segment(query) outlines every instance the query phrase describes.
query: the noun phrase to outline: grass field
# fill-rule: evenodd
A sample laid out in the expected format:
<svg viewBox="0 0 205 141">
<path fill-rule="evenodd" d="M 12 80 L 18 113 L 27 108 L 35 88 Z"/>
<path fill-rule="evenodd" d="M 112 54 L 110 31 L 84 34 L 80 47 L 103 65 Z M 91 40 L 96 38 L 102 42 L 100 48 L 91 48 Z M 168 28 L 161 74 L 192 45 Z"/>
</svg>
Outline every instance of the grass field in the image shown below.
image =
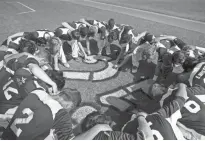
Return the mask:
<svg viewBox="0 0 205 141">
<path fill-rule="evenodd" d="M 177 27 L 141 19 L 126 15 L 98 9 L 86 6 L 79 5 L 68 2 L 70 1 L 48 0 L 25 0 L 11 1 L 4 0 L 0 2 L 0 40 L 3 41 L 8 36 L 14 33 L 22 31 L 32 31 L 38 29 L 48 29 L 53 30 L 58 27 L 59 27 L 62 21 L 74 21 L 83 18 L 103 20 L 107 21 L 110 18 L 114 18 L 117 23 L 122 23 L 132 25 L 136 29 L 135 32 L 141 32 L 146 30 L 157 35 L 164 34 L 177 36 L 181 38 L 185 41 L 190 44 L 201 46 L 205 46 L 205 34 Z M 115 73 L 107 79 L 98 81 L 90 81 L 94 79 L 84 80 L 74 80 L 70 79 L 66 81 L 66 87 L 78 89 L 81 93 L 83 102 L 80 108 L 73 111 L 73 119 L 76 124 L 80 122 L 88 113 L 96 109 L 107 113 L 108 114 L 112 113 L 114 119 L 119 120 L 118 116 L 123 114 L 110 108 L 106 103 L 106 95 L 123 96 L 125 97 L 131 93 L 129 90 L 129 86 L 134 83 L 134 79 L 141 75 L 145 75 L 147 74 L 151 76 L 153 74 L 154 66 L 153 64 L 148 64 L 151 68 L 147 69 L 148 65 L 142 63 L 141 70 L 138 74 L 131 74 L 129 70 L 126 70 L 129 64 L 122 69 L 119 73 Z M 178 7 L 171 8 L 166 4 L 157 6 L 161 0 L 157 0 L 150 2 L 150 0 L 145 2 L 141 0 L 137 1 L 126 0 L 122 1 L 123 0 L 115 1 L 117 0 L 111 2 L 125 6 L 136 5 L 134 8 L 139 8 L 138 6 L 152 10 L 161 7 L 161 10 L 170 11 L 175 11 L 173 15 L 180 13 L 185 13 L 189 16 L 194 17 L 198 20 L 204 20 L 202 15 L 204 11 L 203 7 L 199 6 L 194 2 L 193 11 L 188 9 L 184 10 L 179 7 L 183 7 L 184 0 L 180 1 Z M 69 70 L 76 71 L 86 71 L 90 76 L 94 77 L 94 74 L 102 70 L 106 70 L 108 64 L 101 61 L 96 64 L 88 65 L 90 64 L 77 63 L 73 61 L 70 61 L 71 67 Z M 187 0 L 190 1 L 186 3 L 187 7 L 192 4 L 193 1 Z M 119 122 L 118 126 L 122 126 L 123 122 Z M 96 47 L 95 43 L 93 43 L 92 47 Z M 65 72 L 67 70 L 61 66 L 61 67 Z M 188 15 L 187 11 L 192 12 Z M 204 2 L 197 0 L 203 4 Z M 177 11 L 178 10 L 182 10 L 184 12 Z M 111 73 L 114 70 L 110 69 Z M 175 4 L 170 1 L 170 3 Z M 119 91 L 118 93 L 113 93 Z"/>
</svg>

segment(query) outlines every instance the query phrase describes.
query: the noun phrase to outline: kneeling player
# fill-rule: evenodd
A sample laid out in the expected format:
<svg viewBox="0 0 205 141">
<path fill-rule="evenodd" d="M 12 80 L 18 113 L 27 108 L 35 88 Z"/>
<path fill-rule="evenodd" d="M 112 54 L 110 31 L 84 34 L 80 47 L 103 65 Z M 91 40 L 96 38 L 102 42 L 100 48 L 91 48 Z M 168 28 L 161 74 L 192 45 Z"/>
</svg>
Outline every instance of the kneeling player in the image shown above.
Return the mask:
<svg viewBox="0 0 205 141">
<path fill-rule="evenodd" d="M 95 136 L 94 140 L 135 140 L 139 139 L 141 140 L 152 139 L 151 129 L 150 128 L 144 117 L 143 118 L 142 116 L 138 118 L 139 126 L 138 130 L 136 130 L 135 130 L 134 134 L 129 134 L 125 132 L 117 131 L 107 131 L 101 132 Z M 106 124 L 112 128 L 113 122 L 111 119 L 111 117 L 101 114 L 98 112 L 94 112 L 90 114 L 84 119 L 84 120 L 82 124 L 82 130 L 85 131 L 89 130 L 89 129 L 98 124 Z M 135 126 L 136 129 L 137 129 L 136 127 L 138 126 Z"/>
<path fill-rule="evenodd" d="M 90 130 L 77 136 L 75 136 L 73 132 L 70 114 L 56 101 L 51 98 L 45 91 L 41 90 L 35 90 L 29 94 L 21 103 L 11 121 L 5 132 L 3 134 L 3 139 L 30 139 L 28 140 L 37 139 L 57 139 L 61 140 L 76 139 L 93 139 L 95 135 L 96 135 L 101 131 L 106 131 L 110 130 L 110 128 L 105 126 L 105 125 L 96 126 L 94 127 Z M 12 132 L 14 132 L 15 136 L 11 136 Z M 10 128 L 13 127 L 12 129 Z"/>
</svg>

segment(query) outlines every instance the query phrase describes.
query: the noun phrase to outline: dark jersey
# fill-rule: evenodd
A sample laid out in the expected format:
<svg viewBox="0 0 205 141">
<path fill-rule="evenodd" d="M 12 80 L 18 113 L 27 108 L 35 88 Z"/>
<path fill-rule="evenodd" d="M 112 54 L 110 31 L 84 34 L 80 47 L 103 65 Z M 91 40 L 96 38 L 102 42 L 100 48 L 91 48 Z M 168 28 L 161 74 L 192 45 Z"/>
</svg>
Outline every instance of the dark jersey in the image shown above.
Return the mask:
<svg viewBox="0 0 205 141">
<path fill-rule="evenodd" d="M 0 51 L 0 62 L 3 61 L 5 56 L 13 53 L 9 50 L 12 50 L 8 48 L 8 50 L 6 51 Z"/>
<path fill-rule="evenodd" d="M 36 78 L 27 68 L 23 67 L 24 68 L 19 68 L 19 69 L 15 71 L 13 78 L 13 79 L 16 83 L 18 87 L 19 92 L 22 93 L 29 93 L 33 91 L 34 90 L 39 89 L 47 91 L 46 90 L 46 84 L 42 81 Z M 25 96 L 27 96 L 26 94 Z"/>
<path fill-rule="evenodd" d="M 50 36 L 51 37 L 55 36 L 54 35 L 54 33 L 53 32 L 46 29 L 41 29 L 43 30 L 37 30 L 33 32 L 24 32 L 24 37 L 28 39 L 29 40 L 37 41 L 35 40 L 41 38 L 47 39 L 46 38 L 46 34 Z M 25 36 L 28 35 L 29 34 L 29 36 Z"/>
<path fill-rule="evenodd" d="M 5 66 L 4 63 L 3 58 L 4 60 L 5 55 L 10 54 L 11 54 L 11 53 L 7 51 L 8 52 L 0 51 L 0 58 L 1 56 L 0 60 L 1 58 L 0 63 L 0 82 L 1 80 L 0 86 L 0 90 L 2 90 L 3 86 L 7 83 L 9 78 L 14 74 L 14 71 L 13 71 Z"/>
<path fill-rule="evenodd" d="M 63 40 L 66 40 L 71 41 L 72 40 L 71 31 L 70 29 L 64 27 L 60 27 L 56 29 L 54 33 L 56 37 L 58 37 Z"/>
<path fill-rule="evenodd" d="M 15 72 L 17 70 L 20 68 L 24 68 L 22 67 L 28 68 L 28 65 L 31 63 L 39 65 L 38 61 L 35 59 L 31 57 L 26 56 L 28 55 L 24 55 L 16 59 L 13 59 L 9 60 L 6 66 L 10 69 Z"/>
<path fill-rule="evenodd" d="M 171 140 L 175 140 L 177 139 L 175 135 L 176 131 L 170 122 L 174 122 L 175 121 L 171 118 L 176 118 L 178 117 L 172 115 L 176 115 L 178 111 L 182 108 L 186 100 L 180 97 L 173 97 L 172 101 L 170 101 L 167 103 L 163 105 L 163 107 L 152 114 L 147 116 L 146 119 L 152 131 L 154 139 L 159 140 L 167 140 L 167 139 Z M 138 125 L 138 120 L 136 119 L 132 120 L 134 121 L 130 121 L 124 126 L 123 131 L 126 132 L 133 134 L 134 134 L 136 130 L 136 126 L 134 125 Z M 147 105 L 150 106 L 152 105 Z"/>
<path fill-rule="evenodd" d="M 172 128 L 170 124 L 165 118 L 158 114 L 154 114 L 152 115 L 148 115 L 146 119 L 148 123 L 149 124 L 152 131 L 153 136 L 155 140 L 176 140 L 176 138 Z M 134 120 L 128 122 L 123 128 L 123 132 L 129 133 L 135 135 L 137 131 L 138 123 L 138 119 L 134 119 Z"/>
<path fill-rule="evenodd" d="M 17 51 L 19 51 L 20 47 L 19 49 L 20 42 L 23 38 L 23 36 L 19 36 L 14 38 L 12 38 L 10 43 L 9 41 L 8 47 L 16 50 Z"/>
<path fill-rule="evenodd" d="M 11 127 L 13 127 L 12 129 L 16 136 L 16 139 L 30 139 L 28 140 L 37 139 L 45 139 L 49 134 L 51 129 L 54 129 L 54 133 L 58 136 L 58 139 L 69 139 L 73 137 L 72 126 L 71 127 L 70 117 L 69 117 L 67 112 L 61 107 L 59 103 L 51 98 L 48 94 L 43 91 L 39 90 L 35 90 L 37 91 L 34 91 L 30 94 L 22 101 L 12 119 L 7 130 Z M 7 131 L 3 136 L 4 137 L 8 136 L 10 135 L 6 135 Z M 62 138 L 65 137 L 67 138 Z"/>
<path fill-rule="evenodd" d="M 7 83 L 4 84 L 6 85 L 2 85 L 4 86 L 0 88 L 0 114 L 4 114 L 10 109 L 15 107 L 19 105 L 22 100 L 22 96 L 20 96 L 24 94 L 22 93 L 21 95 L 18 91 L 18 89 L 16 83 L 10 78 L 8 78 Z"/>
<path fill-rule="evenodd" d="M 199 85 L 205 88 L 205 62 L 202 62 L 197 65 L 196 66 L 191 73 L 189 80 L 189 82 L 191 86 L 198 85 Z"/>
<path fill-rule="evenodd" d="M 137 132 L 136 131 L 135 135 L 133 135 L 131 134 L 118 131 L 101 131 L 101 132 L 97 134 L 97 136 L 93 139 L 96 140 L 142 140 L 144 139 L 143 134 L 144 133 L 139 134 L 141 133 Z"/>
<path fill-rule="evenodd" d="M 205 135 L 205 106 L 194 94 L 192 90 L 194 88 L 190 87 L 192 88 L 187 88 L 187 93 L 188 97 L 189 97 L 184 105 L 180 110 L 182 118 L 181 117 L 178 121 L 185 126 L 190 129 L 194 130 L 198 133 Z M 168 103 L 169 100 L 170 102 L 173 98 L 174 94 L 173 94 L 172 95 L 168 97 L 164 100 L 164 104 Z M 177 92 L 175 91 L 173 91 L 173 93 Z"/>
</svg>

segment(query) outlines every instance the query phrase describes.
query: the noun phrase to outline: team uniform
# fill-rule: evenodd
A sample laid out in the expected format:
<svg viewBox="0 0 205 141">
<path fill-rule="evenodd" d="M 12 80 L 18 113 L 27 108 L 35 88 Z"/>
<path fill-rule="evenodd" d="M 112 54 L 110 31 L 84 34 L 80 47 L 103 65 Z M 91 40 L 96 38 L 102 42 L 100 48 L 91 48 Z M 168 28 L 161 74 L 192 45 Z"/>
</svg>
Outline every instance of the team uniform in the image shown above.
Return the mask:
<svg viewBox="0 0 205 141">
<path fill-rule="evenodd" d="M 21 36 L 17 36 L 17 37 L 12 38 L 10 42 L 9 41 L 8 45 L 7 44 L 7 40 L 6 40 L 1 44 L 7 46 L 8 46 L 8 49 L 9 48 L 16 49 L 14 50 L 19 51 L 20 47 L 20 44 L 21 40 L 25 37 Z"/>
<path fill-rule="evenodd" d="M 204 135 L 205 135 L 205 106 L 195 95 L 199 90 L 200 92 L 200 86 L 195 86 L 197 87 L 193 87 L 187 88 L 187 92 L 188 98 L 185 103 L 183 107 L 182 107 L 180 111 L 181 115 L 181 118 L 177 121 L 179 122 L 187 128 L 193 130 L 198 133 Z M 172 95 L 165 98 L 164 103 L 165 104 L 172 100 L 174 95 L 173 93 Z M 172 92 L 175 93 L 175 91 Z"/>
<path fill-rule="evenodd" d="M 31 40 L 35 42 L 39 39 L 42 38 L 46 41 L 47 41 L 47 38 L 54 37 L 54 33 L 52 31 L 45 29 L 40 29 L 42 30 L 38 30 L 31 32 L 24 32 L 24 38 L 29 39 L 27 40 Z M 27 36 L 28 35 L 30 36 Z"/>
<path fill-rule="evenodd" d="M 71 22 L 68 22 L 66 23 L 72 27 L 72 28 L 76 29 L 80 29 L 82 27 L 87 27 L 87 25 L 81 22 L 75 21 Z"/>
<path fill-rule="evenodd" d="M 56 29 L 54 33 L 56 34 L 54 35 L 58 37 L 62 40 L 67 41 L 67 43 L 71 46 L 72 50 L 72 53 L 71 54 L 73 58 L 78 58 L 79 55 L 82 55 L 80 51 L 80 47 L 79 47 L 78 43 L 81 43 L 77 40 L 73 39 L 71 34 L 72 30 L 69 29 L 64 27 L 60 27 Z M 62 56 L 66 56 L 65 55 L 64 53 L 60 53 L 62 57 L 61 57 L 60 57 L 63 63 L 65 61 L 64 59 L 66 58 Z M 62 49 L 62 52 L 66 51 Z"/>
<path fill-rule="evenodd" d="M 174 115 L 175 115 L 180 108 L 182 108 L 183 105 L 185 101 L 183 98 L 179 97 L 175 97 L 175 99 L 170 103 L 166 105 L 162 108 L 156 112 L 147 116 L 146 119 L 152 131 L 153 136 L 155 140 L 175 140 L 177 139 L 176 135 L 175 135 L 177 131 L 174 128 L 174 121 L 170 119 Z M 135 134 L 136 130 L 136 128 L 138 124 L 138 121 L 139 120 L 135 119 L 128 122 L 127 123 L 123 128 L 123 131 L 128 133 Z M 172 118 L 176 118 L 176 115 L 175 117 Z M 136 126 L 134 126 L 135 124 Z"/>
<path fill-rule="evenodd" d="M 17 86 L 20 93 L 24 93 L 28 94 L 29 93 L 35 89 L 40 89 L 45 90 L 46 88 L 45 84 L 34 76 L 30 71 L 28 68 L 28 66 L 30 63 L 39 65 L 38 61 L 33 58 L 29 57 L 26 55 L 20 57 L 19 58 L 10 60 L 7 64 L 7 67 L 14 71 L 13 78 Z"/>
<path fill-rule="evenodd" d="M 4 57 L 9 54 L 13 54 L 9 51 L 9 49 L 6 51 L 0 51 L 0 57 L 1 55 L 0 60 L 0 78 L 1 82 L 0 85 L 1 91 L 3 90 L 2 89 L 6 83 L 7 83 L 9 78 L 12 76 L 13 76 L 14 72 L 14 71 L 5 66 L 4 61 Z M 2 93 L 3 95 L 3 92 L 1 92 Z"/>
<path fill-rule="evenodd" d="M 18 88 L 15 82 L 9 77 L 5 84 L 2 86 L 0 86 L 1 87 L 0 94 L 1 92 L 0 99 L 0 114 L 10 115 L 12 116 L 14 114 L 15 110 L 15 108 L 19 105 L 22 100 L 22 97 L 23 93 L 20 95 L 18 91 Z"/>
<path fill-rule="evenodd" d="M 181 77 L 179 81 L 181 82 L 181 81 L 188 84 L 189 85 L 195 88 L 198 88 L 194 90 L 196 91 L 193 91 L 194 95 L 202 102 L 205 103 L 205 97 L 204 93 L 205 89 L 205 63 L 204 61 L 196 65 L 194 69 L 190 72 L 188 72 L 184 74 L 183 75 L 182 73 L 183 77 L 182 79 Z"/>
<path fill-rule="evenodd" d="M 5 132 L 3 134 L 3 139 L 20 139 L 18 140 L 26 139 L 30 140 L 39 139 L 43 140 L 44 139 L 50 134 L 51 130 L 54 130 L 54 134 L 58 137 L 56 138 L 60 140 L 64 140 L 72 139 L 74 136 L 72 129 L 71 119 L 69 113 L 65 110 L 62 107 L 59 103 L 51 98 L 45 91 L 39 90 L 35 90 L 26 97 L 21 103 L 18 108 Z M 14 132 L 16 136 L 11 136 L 14 138 L 11 138 L 10 133 L 11 135 L 10 129 Z"/>
<path fill-rule="evenodd" d="M 139 131 L 135 132 L 135 135 L 130 134 L 118 131 L 101 131 L 101 132 L 97 134 L 93 140 L 145 140 L 144 134 L 143 133 Z"/>
<path fill-rule="evenodd" d="M 1 103 L 0 110 L 1 114 L 5 114 L 9 109 L 19 105 L 22 100 L 27 96 L 27 91 L 24 90 L 22 86 L 19 85 L 20 81 L 22 82 L 23 81 L 26 86 L 29 86 L 24 88 L 27 88 L 25 89 L 31 91 L 36 88 L 34 85 L 35 84 L 31 85 L 30 79 L 33 77 L 31 73 L 30 76 L 29 76 L 27 72 L 23 70 L 29 63 L 33 63 L 38 64 L 38 63 L 35 59 L 31 58 L 27 58 L 27 56 L 26 55 L 17 59 L 13 59 L 8 62 L 6 66 L 3 66 L 0 73 L 1 79 L 2 82 L 0 86 L 1 88 L 1 96 L 0 94 Z M 21 74 L 23 75 L 19 75 L 19 73 Z"/>
</svg>

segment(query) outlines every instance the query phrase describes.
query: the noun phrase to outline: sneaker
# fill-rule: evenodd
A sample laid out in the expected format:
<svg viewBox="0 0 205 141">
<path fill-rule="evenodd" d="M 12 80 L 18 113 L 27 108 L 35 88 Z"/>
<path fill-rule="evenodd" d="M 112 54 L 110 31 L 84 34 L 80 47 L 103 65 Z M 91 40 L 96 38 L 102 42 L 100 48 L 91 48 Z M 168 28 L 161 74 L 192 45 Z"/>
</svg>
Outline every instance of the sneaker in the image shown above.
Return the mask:
<svg viewBox="0 0 205 141">
<path fill-rule="evenodd" d="M 138 69 L 138 67 L 134 66 L 132 68 L 132 73 L 137 73 Z"/>
</svg>

